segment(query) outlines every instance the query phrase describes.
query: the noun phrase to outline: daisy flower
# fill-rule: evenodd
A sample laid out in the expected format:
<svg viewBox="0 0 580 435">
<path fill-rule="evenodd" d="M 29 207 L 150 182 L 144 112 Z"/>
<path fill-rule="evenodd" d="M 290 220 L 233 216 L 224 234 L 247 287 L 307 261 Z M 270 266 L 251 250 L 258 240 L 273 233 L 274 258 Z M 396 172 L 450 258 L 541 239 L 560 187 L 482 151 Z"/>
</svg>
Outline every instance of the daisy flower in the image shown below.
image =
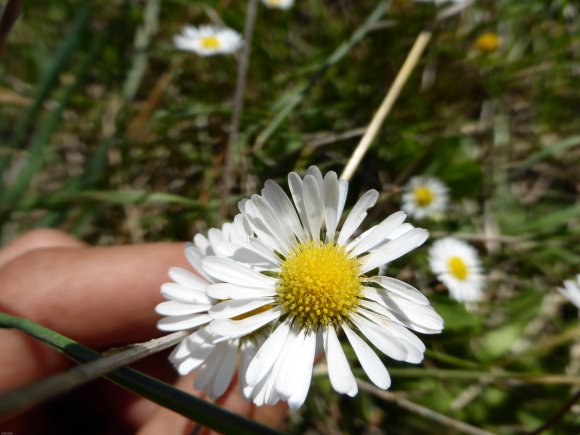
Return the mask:
<svg viewBox="0 0 580 435">
<path fill-rule="evenodd" d="M 242 46 L 243 42 L 241 36 L 235 31 L 231 29 L 208 25 L 203 25 L 198 27 L 190 26 L 185 26 L 180 34 L 174 37 L 174 43 L 178 49 L 194 52 L 201 56 L 209 56 L 217 54 L 230 54 L 235 52 Z"/>
<path fill-rule="evenodd" d="M 252 231 L 242 215 L 237 215 L 233 223 L 227 223 L 220 229 L 210 229 L 207 237 L 200 234 L 196 235 L 193 244 L 188 244 L 185 249 L 185 255 L 195 272 L 177 267 L 169 269 L 169 277 L 173 281 L 162 285 L 161 293 L 168 300 L 157 305 L 156 312 L 164 317 L 158 323 L 158 329 L 166 331 L 190 330 L 194 331 L 181 342 L 170 355 L 169 359 L 181 376 L 185 375 L 199 367 L 199 372 L 193 385 L 213 398 L 221 396 L 231 383 L 237 363 L 238 351 L 241 355 L 240 374 L 245 373 L 246 367 L 265 337 L 262 333 L 240 339 L 222 340 L 208 329 L 207 325 L 212 318 L 207 311 L 218 301 L 206 296 L 206 287 L 217 281 L 203 272 L 202 263 L 203 258 L 209 255 L 227 257 L 227 242 L 245 243 Z M 239 375 L 239 385 L 243 393 L 247 398 L 247 387 L 244 382 L 245 376 Z"/>
<path fill-rule="evenodd" d="M 572 303 L 580 309 L 580 274 L 578 274 L 575 279 L 567 280 L 563 282 L 564 287 L 558 288 L 558 291 L 568 299 Z"/>
<path fill-rule="evenodd" d="M 429 262 L 431 270 L 437 275 L 438 279 L 446 285 L 452 298 L 462 302 L 470 302 L 480 300 L 482 296 L 482 288 L 484 284 L 484 279 L 477 252 L 473 247 L 464 242 L 454 238 L 449 237 L 436 241 L 429 251 Z"/>
<path fill-rule="evenodd" d="M 294 2 L 294 0 L 262 0 L 263 4 L 271 8 L 283 9 L 286 10 L 293 6 Z"/>
<path fill-rule="evenodd" d="M 402 200 L 403 200 L 402 209 L 416 219 L 422 219 L 426 217 L 431 217 L 439 215 L 446 210 L 449 201 L 448 188 L 440 181 L 436 177 L 418 176 L 410 179 L 404 189 Z"/>
<path fill-rule="evenodd" d="M 293 172 L 288 177 L 292 200 L 277 183 L 269 180 L 260 194 L 240 202 L 240 211 L 255 234 L 242 244 L 228 243 L 229 258 L 207 256 L 202 261 L 204 273 L 220 282 L 207 286 L 207 296 L 223 301 L 208 309 L 214 319 L 208 327 L 211 332 L 230 340 L 252 334 L 264 327 L 273 329 L 249 364 L 246 373 L 247 390 L 256 405 L 271 404 L 286 399 L 291 407 L 298 408 L 305 400 L 310 386 L 315 354 L 323 350 L 326 355 L 330 382 L 337 392 L 355 396 L 358 387 L 337 335 L 343 330 L 367 376 L 378 387 L 387 389 L 391 382 L 387 369 L 365 338 L 383 353 L 396 360 L 417 363 L 422 361 L 425 347 L 421 340 L 408 329 L 429 334 L 442 332 L 443 321 L 420 292 L 410 285 L 391 277 L 374 275 L 373 270 L 404 255 L 422 244 L 428 237 L 427 231 L 405 223 L 405 212 L 394 213 L 356 238 L 355 233 L 380 194 L 375 190 L 367 191 L 358 201 L 340 226 L 348 188 L 348 181 L 338 180 L 335 172 L 328 172 L 324 178 L 318 168 L 312 166 L 303 179 Z M 267 259 L 257 267 L 253 261 L 255 257 Z"/>
</svg>

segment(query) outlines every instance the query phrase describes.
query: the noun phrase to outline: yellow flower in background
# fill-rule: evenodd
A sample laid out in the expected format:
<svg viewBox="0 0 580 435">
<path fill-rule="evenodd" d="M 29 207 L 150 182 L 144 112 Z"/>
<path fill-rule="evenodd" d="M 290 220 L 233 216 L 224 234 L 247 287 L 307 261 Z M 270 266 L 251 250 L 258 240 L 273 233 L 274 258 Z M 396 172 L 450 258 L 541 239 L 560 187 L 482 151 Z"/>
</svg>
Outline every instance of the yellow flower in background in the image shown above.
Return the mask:
<svg viewBox="0 0 580 435">
<path fill-rule="evenodd" d="M 480 35 L 476 40 L 474 44 L 474 48 L 480 52 L 486 54 L 492 53 L 498 49 L 502 42 L 501 38 L 496 33 L 492 32 L 487 32 Z"/>
</svg>

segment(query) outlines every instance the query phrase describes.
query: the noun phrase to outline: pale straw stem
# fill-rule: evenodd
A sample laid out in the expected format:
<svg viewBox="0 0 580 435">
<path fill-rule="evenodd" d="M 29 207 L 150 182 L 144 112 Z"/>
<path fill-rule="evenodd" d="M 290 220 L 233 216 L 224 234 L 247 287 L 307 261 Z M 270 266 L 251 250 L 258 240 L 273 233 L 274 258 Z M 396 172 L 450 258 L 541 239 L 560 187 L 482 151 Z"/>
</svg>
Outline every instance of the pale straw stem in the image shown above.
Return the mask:
<svg viewBox="0 0 580 435">
<path fill-rule="evenodd" d="M 344 170 L 340 178 L 346 180 L 350 180 L 376 136 L 384 121 L 390 112 L 402 89 L 418 62 L 432 35 L 431 31 L 422 31 L 417 37 L 414 44 L 381 105 L 375 114 L 365 133 L 351 157 Z"/>
</svg>

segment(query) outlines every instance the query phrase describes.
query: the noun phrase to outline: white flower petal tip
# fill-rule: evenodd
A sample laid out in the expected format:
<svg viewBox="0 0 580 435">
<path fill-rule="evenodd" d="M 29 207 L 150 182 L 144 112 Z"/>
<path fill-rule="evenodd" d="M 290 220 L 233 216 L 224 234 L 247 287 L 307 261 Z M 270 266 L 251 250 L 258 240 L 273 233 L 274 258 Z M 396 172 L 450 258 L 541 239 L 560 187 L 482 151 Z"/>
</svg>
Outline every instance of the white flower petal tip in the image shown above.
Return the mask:
<svg viewBox="0 0 580 435">
<path fill-rule="evenodd" d="M 483 296 L 482 290 L 485 284 L 485 280 L 477 251 L 473 247 L 462 241 L 451 237 L 437 240 L 429 250 L 429 262 L 431 270 L 436 274 L 438 279 L 444 283 L 448 289 L 451 297 L 456 300 L 463 303 L 474 302 L 481 300 Z"/>
<path fill-rule="evenodd" d="M 403 191 L 402 202 L 402 209 L 415 219 L 422 219 L 428 217 L 439 217 L 446 211 L 449 201 L 449 192 L 447 187 L 441 181 L 434 177 L 417 176 L 410 179 Z"/>
<path fill-rule="evenodd" d="M 266 6 L 270 8 L 277 9 L 287 10 L 293 6 L 294 2 L 294 0 L 262 0 L 262 3 Z"/>
<path fill-rule="evenodd" d="M 580 310 L 580 274 L 578 274 L 575 279 L 567 280 L 563 282 L 563 287 L 558 288 L 558 291 L 564 296 Z"/>
<path fill-rule="evenodd" d="M 235 52 L 244 44 L 241 37 L 235 30 L 209 25 L 203 25 L 198 27 L 190 26 L 185 26 L 180 34 L 174 37 L 175 46 L 179 49 L 193 52 L 201 56 L 210 56 L 220 54 L 230 54 Z"/>
</svg>

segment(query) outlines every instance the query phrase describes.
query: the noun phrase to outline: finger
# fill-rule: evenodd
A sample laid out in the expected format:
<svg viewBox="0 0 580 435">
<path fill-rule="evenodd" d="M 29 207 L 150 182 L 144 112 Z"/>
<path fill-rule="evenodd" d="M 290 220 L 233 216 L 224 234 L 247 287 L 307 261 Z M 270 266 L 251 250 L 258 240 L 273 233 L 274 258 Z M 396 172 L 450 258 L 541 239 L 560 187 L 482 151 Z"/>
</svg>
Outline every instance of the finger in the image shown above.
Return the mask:
<svg viewBox="0 0 580 435">
<path fill-rule="evenodd" d="M 160 285 L 167 280 L 167 271 L 172 266 L 187 266 L 183 253 L 183 245 L 178 243 L 162 243 L 157 244 L 103 248 L 74 247 L 37 249 L 26 253 L 10 261 L 0 269 L 0 310 L 27 318 L 90 346 L 100 348 L 120 345 L 146 340 L 158 334 L 154 325 L 159 317 L 154 311 L 155 305 L 162 300 L 159 290 Z M 60 369 L 66 364 L 66 360 L 44 346 L 16 331 L 0 331 L 0 340 L 3 344 L 3 350 L 0 354 L 0 390 L 34 380 Z"/>
<path fill-rule="evenodd" d="M 0 268 L 12 260 L 27 252 L 38 249 L 53 247 L 82 247 L 87 245 L 85 243 L 60 230 L 44 228 L 32 230 L 19 237 L 0 250 Z"/>
<path fill-rule="evenodd" d="M 282 428 L 288 413 L 287 404 L 283 403 L 271 406 L 256 407 L 252 402 L 244 400 L 240 393 L 238 383 L 234 381 L 230 385 L 227 391 L 215 403 L 239 415 L 245 416 L 275 428 Z M 197 424 L 174 412 L 154 405 L 158 409 L 139 431 L 138 435 L 152 435 L 161 433 L 190 434 Z M 176 387 L 194 395 L 204 398 L 204 394 L 193 387 L 193 380 L 195 375 L 189 375 L 181 378 L 177 383 Z M 203 426 L 198 432 L 201 435 L 217 434 L 218 433 Z M 150 412 L 151 408 L 144 403 L 137 405 L 142 407 L 139 412 L 146 410 Z"/>
<path fill-rule="evenodd" d="M 161 243 L 157 244 L 113 247 L 78 248 L 50 248 L 31 251 L 13 260 L 0 269 L 0 309 L 32 320 L 72 338 L 94 346 L 125 344 L 129 341 L 146 340 L 156 333 L 155 324 L 159 317 L 154 311 L 155 305 L 162 300 L 159 290 L 161 284 L 167 281 L 167 272 L 170 267 L 178 265 L 187 267 L 183 253 L 183 245 L 176 243 Z"/>
<path fill-rule="evenodd" d="M 134 415 L 133 418 L 138 419 L 143 417 L 145 411 L 149 412 L 151 417 L 147 419 L 137 433 L 140 435 L 156 435 L 164 433 L 178 435 L 183 435 L 192 433 L 195 423 L 187 418 L 168 409 L 155 405 L 148 401 L 143 401 L 136 404 L 132 411 Z M 203 393 L 196 390 L 193 386 L 193 374 L 180 378 L 176 385 L 177 388 L 189 393 L 203 398 Z"/>
</svg>

